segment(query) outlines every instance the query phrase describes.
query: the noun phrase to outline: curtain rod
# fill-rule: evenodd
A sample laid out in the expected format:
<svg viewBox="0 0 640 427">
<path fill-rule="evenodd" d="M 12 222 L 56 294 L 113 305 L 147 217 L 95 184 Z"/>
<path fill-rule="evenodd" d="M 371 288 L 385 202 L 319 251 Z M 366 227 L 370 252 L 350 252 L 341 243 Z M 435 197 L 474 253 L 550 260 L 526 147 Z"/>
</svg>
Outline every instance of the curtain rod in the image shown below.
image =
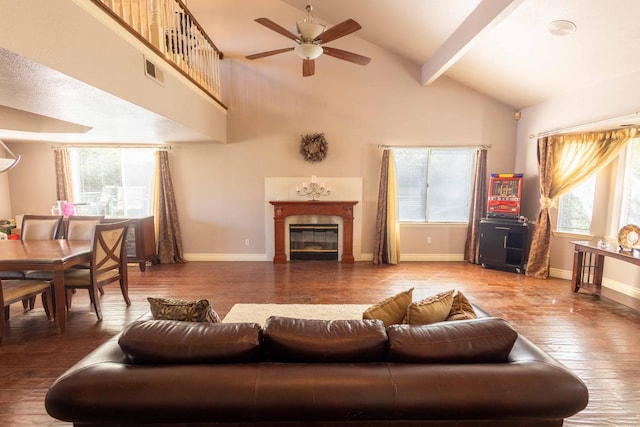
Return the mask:
<svg viewBox="0 0 640 427">
<path fill-rule="evenodd" d="M 603 124 L 613 120 L 621 120 L 625 119 L 636 118 L 640 116 L 640 110 L 632 113 L 627 114 L 598 120 L 574 125 L 568 127 L 556 129 L 529 135 L 530 139 L 536 138 L 543 137 L 556 134 L 569 132 L 587 126 L 594 126 L 599 124 Z M 631 127 L 637 127 L 634 125 L 629 126 L 618 126 L 610 130 L 621 129 Z"/>
<path fill-rule="evenodd" d="M 155 144 L 120 144 L 98 143 L 95 144 L 91 143 L 85 144 L 61 144 L 51 145 L 51 149 L 62 148 L 154 148 L 162 150 L 171 150 L 171 145 Z"/>
<path fill-rule="evenodd" d="M 491 148 L 491 145 L 466 145 L 444 146 L 433 146 L 411 145 L 378 145 L 378 149 L 397 148 L 440 148 L 463 149 L 471 149 L 475 148 L 480 149 L 487 149 Z"/>
</svg>

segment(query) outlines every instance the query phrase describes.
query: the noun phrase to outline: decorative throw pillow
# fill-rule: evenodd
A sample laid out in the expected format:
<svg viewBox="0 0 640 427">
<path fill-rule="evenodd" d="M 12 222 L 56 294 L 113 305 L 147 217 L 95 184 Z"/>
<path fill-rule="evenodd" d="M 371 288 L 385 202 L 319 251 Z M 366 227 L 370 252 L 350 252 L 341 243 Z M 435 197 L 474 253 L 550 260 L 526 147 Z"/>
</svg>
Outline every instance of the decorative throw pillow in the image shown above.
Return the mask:
<svg viewBox="0 0 640 427">
<path fill-rule="evenodd" d="M 407 308 L 412 301 L 412 294 L 414 287 L 380 301 L 367 309 L 363 314 L 363 320 L 382 320 L 385 327 L 394 324 L 401 324 L 406 316 Z"/>
<path fill-rule="evenodd" d="M 475 319 L 478 317 L 470 302 L 462 292 L 458 291 L 453 295 L 452 306 L 450 310 L 449 315 L 447 319 L 448 321 L 461 320 Z"/>
<path fill-rule="evenodd" d="M 221 319 L 211 306 L 208 300 L 204 299 L 196 300 L 188 300 L 148 297 L 151 313 L 155 319 L 166 320 L 174 320 L 194 322 L 220 323 Z"/>
<path fill-rule="evenodd" d="M 453 289 L 429 297 L 417 302 L 410 303 L 407 308 L 406 317 L 404 323 L 413 324 L 427 324 L 445 321 L 449 315 L 453 301 L 453 295 L 454 291 Z"/>
</svg>

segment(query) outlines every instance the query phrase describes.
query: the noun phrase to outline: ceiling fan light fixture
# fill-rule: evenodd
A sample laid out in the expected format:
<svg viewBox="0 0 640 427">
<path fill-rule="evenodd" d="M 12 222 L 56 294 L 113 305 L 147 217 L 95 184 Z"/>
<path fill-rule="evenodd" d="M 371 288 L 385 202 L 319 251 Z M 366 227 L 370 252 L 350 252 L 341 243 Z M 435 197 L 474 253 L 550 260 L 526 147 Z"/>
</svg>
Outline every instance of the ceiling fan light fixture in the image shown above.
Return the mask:
<svg viewBox="0 0 640 427">
<path fill-rule="evenodd" d="M 305 19 L 296 23 L 296 28 L 287 29 L 267 18 L 263 17 L 255 19 L 255 21 L 273 31 L 295 42 L 294 47 L 273 50 L 245 56 L 248 59 L 253 60 L 292 51 L 303 60 L 302 75 L 306 77 L 315 75 L 315 59 L 323 55 L 360 65 L 367 65 L 371 59 L 362 55 L 340 49 L 324 46 L 324 44 L 353 33 L 362 28 L 354 19 L 348 19 L 328 29 L 313 17 L 311 4 L 306 8 L 307 14 Z"/>
<path fill-rule="evenodd" d="M 302 43 L 297 45 L 294 49 L 294 51 L 299 57 L 303 59 L 312 60 L 317 58 L 323 54 L 323 48 L 319 45 L 312 43 Z"/>
<path fill-rule="evenodd" d="M 301 39 L 307 41 L 313 40 L 325 31 L 326 26 L 321 24 L 302 21 L 296 23 L 297 30 Z"/>
<path fill-rule="evenodd" d="M 4 142 L 0 140 L 0 147 L 4 149 L 11 157 L 0 157 L 0 173 L 8 170 L 14 167 L 20 161 L 21 157 L 20 155 L 16 156 L 4 143 Z"/>
<path fill-rule="evenodd" d="M 313 8 L 310 4 L 305 7 L 307 14 L 303 20 L 296 23 L 296 27 L 298 32 L 299 37 L 305 42 L 313 40 L 325 31 L 327 25 L 323 25 L 313 16 L 312 12 Z"/>
</svg>

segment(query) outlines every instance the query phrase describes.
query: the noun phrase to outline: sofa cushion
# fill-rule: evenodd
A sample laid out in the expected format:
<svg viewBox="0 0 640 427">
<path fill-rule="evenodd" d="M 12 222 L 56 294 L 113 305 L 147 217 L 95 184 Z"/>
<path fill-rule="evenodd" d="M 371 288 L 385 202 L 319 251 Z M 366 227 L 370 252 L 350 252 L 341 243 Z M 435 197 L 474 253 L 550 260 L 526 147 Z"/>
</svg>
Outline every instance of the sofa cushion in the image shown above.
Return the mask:
<svg viewBox="0 0 640 427">
<path fill-rule="evenodd" d="M 494 363 L 505 362 L 518 336 L 517 332 L 503 319 L 492 317 L 483 318 L 453 322 L 443 322 L 426 325 L 393 325 L 387 328 L 387 332 L 389 339 L 389 359 L 394 362 L 417 363 Z"/>
<path fill-rule="evenodd" d="M 458 291 L 453 295 L 452 305 L 447 319 L 445 320 L 452 321 L 459 320 L 474 319 L 478 317 L 473 307 L 470 302 L 462 292 Z"/>
<path fill-rule="evenodd" d="M 387 343 L 387 336 L 382 320 L 313 320 L 271 316 L 265 321 L 263 333 L 265 356 L 269 361 L 290 362 L 367 362 L 384 360 Z"/>
<path fill-rule="evenodd" d="M 381 320 L 385 326 L 402 323 L 406 315 L 408 305 L 412 302 L 412 294 L 414 287 L 382 300 L 368 308 L 363 314 L 363 319 L 376 320 Z"/>
<path fill-rule="evenodd" d="M 261 327 L 256 323 L 234 323 L 226 324 L 220 323 L 214 324 L 202 322 L 188 322 L 168 320 L 138 320 L 127 326 L 122 332 L 118 342 L 130 363 L 139 364 L 219 363 L 246 363 L 259 361 L 260 357 Z"/>
<path fill-rule="evenodd" d="M 196 300 L 188 300 L 164 298 L 159 298 L 149 297 L 147 299 L 150 305 L 150 309 L 154 319 L 187 321 L 194 322 L 201 322 L 218 323 L 222 320 L 211 306 L 208 300 L 204 299 Z"/>
<path fill-rule="evenodd" d="M 454 289 L 448 291 L 442 292 L 419 301 L 411 303 L 407 308 L 406 317 L 403 323 L 414 324 L 427 324 L 439 322 L 447 320 L 452 306 Z"/>
</svg>

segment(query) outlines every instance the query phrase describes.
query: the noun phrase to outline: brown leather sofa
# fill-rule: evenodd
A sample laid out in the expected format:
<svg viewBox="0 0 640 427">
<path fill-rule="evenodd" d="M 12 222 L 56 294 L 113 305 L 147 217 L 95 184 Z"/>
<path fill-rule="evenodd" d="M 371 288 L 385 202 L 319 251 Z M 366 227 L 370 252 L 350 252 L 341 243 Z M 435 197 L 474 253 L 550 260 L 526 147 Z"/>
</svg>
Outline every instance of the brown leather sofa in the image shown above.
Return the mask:
<svg viewBox="0 0 640 427">
<path fill-rule="evenodd" d="M 263 326 L 253 323 L 213 324 L 141 319 L 131 324 L 120 334 L 99 347 L 57 379 L 48 392 L 45 403 L 50 415 L 78 426 L 135 425 L 263 425 L 382 426 L 395 425 L 418 426 L 561 426 L 564 419 L 582 410 L 588 403 L 588 392 L 584 383 L 565 367 L 520 335 L 505 320 L 489 317 L 421 326 L 395 325 L 385 328 L 380 321 L 362 320 L 324 321 L 271 317 Z"/>
</svg>

